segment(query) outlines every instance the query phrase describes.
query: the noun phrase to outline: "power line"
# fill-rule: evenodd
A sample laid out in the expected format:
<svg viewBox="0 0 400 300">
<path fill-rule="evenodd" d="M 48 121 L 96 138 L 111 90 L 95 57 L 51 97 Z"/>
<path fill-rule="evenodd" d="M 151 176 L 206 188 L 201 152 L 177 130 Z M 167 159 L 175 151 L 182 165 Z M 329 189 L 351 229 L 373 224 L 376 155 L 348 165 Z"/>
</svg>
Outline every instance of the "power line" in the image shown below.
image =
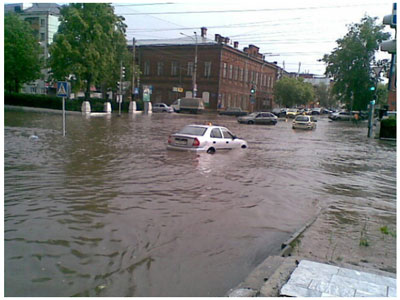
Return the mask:
<svg viewBox="0 0 400 300">
<path fill-rule="evenodd" d="M 339 9 L 352 7 L 356 7 L 365 6 L 365 4 L 352 4 L 354 5 L 349 5 L 323 6 L 306 7 L 288 8 L 273 8 L 243 9 L 221 10 L 214 10 L 192 11 L 178 11 L 156 12 L 146 12 L 124 13 L 124 15 L 166 15 L 187 14 L 201 14 L 224 13 L 236 13 L 253 12 L 272 11 L 270 12 L 283 11 L 305 10 L 326 9 L 339 8 Z"/>
</svg>

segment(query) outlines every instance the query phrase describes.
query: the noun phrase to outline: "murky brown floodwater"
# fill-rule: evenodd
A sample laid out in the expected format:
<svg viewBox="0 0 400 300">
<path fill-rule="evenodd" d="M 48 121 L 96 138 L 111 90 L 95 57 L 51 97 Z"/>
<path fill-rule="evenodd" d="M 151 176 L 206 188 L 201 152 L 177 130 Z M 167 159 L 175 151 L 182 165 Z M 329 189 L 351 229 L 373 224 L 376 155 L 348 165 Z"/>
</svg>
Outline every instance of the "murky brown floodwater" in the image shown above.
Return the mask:
<svg viewBox="0 0 400 300">
<path fill-rule="evenodd" d="M 290 123 L 280 122 L 275 126 L 253 126 L 238 124 L 235 118 L 215 115 L 181 115 L 177 114 L 129 115 L 87 118 L 80 115 L 67 115 L 67 137 L 62 137 L 62 115 L 6 110 L 4 135 L 5 221 L 5 296 L 222 296 L 247 276 L 254 267 L 269 255 L 278 253 L 282 242 L 314 216 L 320 207 L 348 211 L 367 210 L 370 217 L 381 218 L 385 224 L 396 224 L 396 144 L 367 138 L 366 128 L 344 123 L 333 123 L 321 116 L 315 131 L 292 131 Z M 249 143 L 249 150 L 214 155 L 166 151 L 167 136 L 187 124 L 211 121 L 226 126 Z M 340 222 L 352 221 L 349 213 L 342 215 L 344 219 L 332 218 L 328 227 L 340 227 Z M 36 141 L 28 138 L 34 133 L 39 137 Z"/>
</svg>

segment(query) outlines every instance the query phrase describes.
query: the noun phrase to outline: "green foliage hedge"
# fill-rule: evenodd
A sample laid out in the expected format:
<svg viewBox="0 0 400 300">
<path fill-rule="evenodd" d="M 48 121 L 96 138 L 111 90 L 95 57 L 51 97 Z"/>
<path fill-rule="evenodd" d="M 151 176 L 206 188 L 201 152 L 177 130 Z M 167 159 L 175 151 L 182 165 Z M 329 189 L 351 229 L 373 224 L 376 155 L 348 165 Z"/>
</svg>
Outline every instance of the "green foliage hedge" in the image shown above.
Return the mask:
<svg viewBox="0 0 400 300">
<path fill-rule="evenodd" d="M 382 138 L 396 138 L 396 118 L 387 118 L 389 119 L 384 119 L 381 121 L 380 136 Z"/>
<path fill-rule="evenodd" d="M 62 110 L 62 98 L 60 97 L 44 95 L 29 94 L 15 93 L 7 93 L 7 91 L 4 95 L 5 105 L 24 106 L 51 109 Z M 83 103 L 84 99 L 66 99 L 65 109 L 69 111 L 81 111 L 82 101 Z M 104 104 L 107 100 L 103 99 L 99 99 L 90 99 L 91 111 L 94 112 L 104 112 Z M 127 112 L 129 108 L 129 102 L 123 102 L 121 105 L 121 111 Z M 114 101 L 111 103 L 112 111 L 119 111 L 119 104 Z M 139 110 L 143 109 L 143 101 L 137 101 L 137 109 Z"/>
</svg>

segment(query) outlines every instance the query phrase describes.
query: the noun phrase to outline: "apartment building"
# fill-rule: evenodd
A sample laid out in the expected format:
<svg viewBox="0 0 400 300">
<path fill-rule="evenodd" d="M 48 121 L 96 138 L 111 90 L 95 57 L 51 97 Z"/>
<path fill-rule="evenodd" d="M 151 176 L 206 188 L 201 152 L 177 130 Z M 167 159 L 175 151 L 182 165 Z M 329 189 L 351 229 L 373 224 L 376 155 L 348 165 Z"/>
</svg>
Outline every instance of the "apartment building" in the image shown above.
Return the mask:
<svg viewBox="0 0 400 300">
<path fill-rule="evenodd" d="M 4 8 L 6 13 L 11 12 L 19 14 L 22 19 L 30 23 L 36 37 L 42 48 L 42 56 L 46 61 L 49 56 L 49 45 L 53 42 L 53 38 L 58 29 L 59 23 L 59 15 L 60 5 L 53 3 L 34 3 L 32 4 L 20 3 L 18 4 L 6 4 Z M 42 69 L 42 78 L 28 84 L 24 84 L 23 91 L 24 93 L 47 94 L 48 90 L 48 87 L 46 82 L 48 78 L 48 69 Z"/>
<path fill-rule="evenodd" d="M 151 86 L 152 90 L 151 100 L 153 103 L 162 102 L 170 104 L 178 98 L 195 96 L 203 98 L 211 109 L 223 109 L 229 107 L 238 107 L 250 111 L 274 108 L 274 96 L 273 89 L 280 69 L 276 64 L 266 61 L 256 45 L 250 45 L 242 50 L 239 49 L 239 43 L 235 41 L 232 43 L 229 38 L 216 34 L 214 39 L 207 38 L 207 28 L 203 27 L 200 35 L 186 36 L 177 39 L 161 40 L 141 40 L 136 43 L 136 53 L 142 74 L 140 78 L 140 86 L 144 85 Z M 250 97 L 250 91 L 253 87 L 255 91 L 254 97 Z"/>
</svg>

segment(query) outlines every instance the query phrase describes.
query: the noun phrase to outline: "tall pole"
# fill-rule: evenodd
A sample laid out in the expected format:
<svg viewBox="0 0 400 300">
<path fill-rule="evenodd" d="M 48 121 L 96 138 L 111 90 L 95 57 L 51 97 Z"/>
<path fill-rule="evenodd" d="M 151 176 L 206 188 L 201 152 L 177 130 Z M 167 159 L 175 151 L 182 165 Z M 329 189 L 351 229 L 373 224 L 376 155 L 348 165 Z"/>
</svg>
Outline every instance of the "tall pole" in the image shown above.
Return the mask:
<svg viewBox="0 0 400 300">
<path fill-rule="evenodd" d="M 63 136 L 67 135 L 66 134 L 66 119 L 65 104 L 65 97 L 62 97 L 62 108 L 63 124 Z"/>
<path fill-rule="evenodd" d="M 135 58 L 136 54 L 135 43 L 135 38 L 133 38 L 133 55 L 132 72 L 132 85 L 131 83 L 132 89 L 132 94 L 131 92 L 132 101 L 134 101 L 135 89 Z"/>
<path fill-rule="evenodd" d="M 120 78 L 119 93 L 119 115 L 121 115 L 121 110 L 122 94 L 122 62 L 121 60 L 120 67 Z"/>
<path fill-rule="evenodd" d="M 195 36 L 195 58 L 194 65 L 193 82 L 193 96 L 195 99 L 197 92 L 197 85 L 196 81 L 197 69 L 197 61 L 198 57 L 197 50 L 198 50 L 197 43 L 197 36 L 196 32 L 194 32 Z"/>
</svg>

